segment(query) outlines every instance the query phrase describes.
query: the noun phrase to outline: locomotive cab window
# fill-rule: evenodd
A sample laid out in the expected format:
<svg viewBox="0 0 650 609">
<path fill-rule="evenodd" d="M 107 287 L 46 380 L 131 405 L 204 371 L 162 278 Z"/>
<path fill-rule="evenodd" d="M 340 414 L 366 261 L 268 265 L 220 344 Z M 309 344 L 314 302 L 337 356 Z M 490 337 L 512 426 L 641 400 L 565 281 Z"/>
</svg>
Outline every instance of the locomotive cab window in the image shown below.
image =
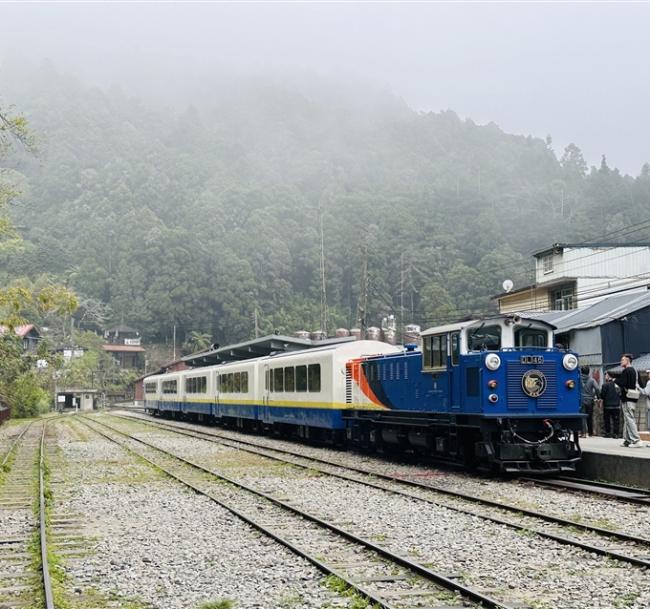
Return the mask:
<svg viewBox="0 0 650 609">
<path fill-rule="evenodd" d="M 425 369 L 443 369 L 447 367 L 448 344 L 447 345 L 448 336 L 446 333 L 441 335 L 436 335 L 425 338 L 423 344 L 423 365 Z"/>
<path fill-rule="evenodd" d="M 546 348 L 548 345 L 548 334 L 546 330 L 538 328 L 520 328 L 515 331 L 515 347 L 520 348 Z"/>
<path fill-rule="evenodd" d="M 460 332 L 455 332 L 450 335 L 451 358 L 451 362 L 453 366 L 458 365 L 459 361 L 460 349 Z"/>
<path fill-rule="evenodd" d="M 501 325 L 490 325 L 488 326 L 480 326 L 477 328 L 468 331 L 468 351 L 495 351 L 501 349 Z"/>
</svg>

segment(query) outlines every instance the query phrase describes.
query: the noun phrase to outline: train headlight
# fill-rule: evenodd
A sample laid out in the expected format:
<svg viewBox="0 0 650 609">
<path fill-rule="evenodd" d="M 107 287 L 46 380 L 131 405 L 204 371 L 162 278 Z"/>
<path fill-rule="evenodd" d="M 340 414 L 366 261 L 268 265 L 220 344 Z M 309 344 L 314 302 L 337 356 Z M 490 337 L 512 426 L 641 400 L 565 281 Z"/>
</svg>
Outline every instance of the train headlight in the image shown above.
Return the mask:
<svg viewBox="0 0 650 609">
<path fill-rule="evenodd" d="M 494 371 L 499 368 L 501 364 L 501 360 L 499 356 L 495 353 L 490 353 L 485 358 L 485 365 L 489 370 Z"/>
<path fill-rule="evenodd" d="M 572 371 L 576 369 L 578 365 L 578 358 L 574 355 L 569 353 L 564 356 L 562 361 L 563 365 L 566 370 Z"/>
<path fill-rule="evenodd" d="M 498 397 L 496 394 L 491 394 L 488 396 L 488 400 L 492 403 L 497 403 L 499 398 Z"/>
</svg>

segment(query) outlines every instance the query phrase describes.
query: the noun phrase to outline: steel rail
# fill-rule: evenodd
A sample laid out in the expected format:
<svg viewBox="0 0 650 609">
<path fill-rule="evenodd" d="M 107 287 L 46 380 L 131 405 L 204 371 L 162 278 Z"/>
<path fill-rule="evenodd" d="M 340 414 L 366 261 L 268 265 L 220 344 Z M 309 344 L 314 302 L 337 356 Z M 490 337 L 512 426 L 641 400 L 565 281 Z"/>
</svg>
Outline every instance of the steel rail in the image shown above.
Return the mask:
<svg viewBox="0 0 650 609">
<path fill-rule="evenodd" d="M 394 563 L 411 570 L 424 578 L 461 595 L 487 609 L 510 609 L 507 605 L 435 572 L 407 558 L 398 555 L 370 541 L 355 535 L 333 524 L 307 513 L 292 505 L 240 482 L 206 468 L 189 460 L 171 453 L 152 444 L 93 418 L 92 422 L 125 437 L 173 458 L 196 469 L 255 495 L 335 533 L 348 540 L 358 544 L 388 559 Z M 235 509 L 150 460 L 96 429 L 87 422 L 88 417 L 79 415 L 86 425 L 101 435 L 126 448 L 166 474 L 214 501 L 229 511 L 297 553 L 325 572 L 335 575 L 357 590 L 372 602 L 378 603 L 382 607 L 390 608 L 386 601 L 376 596 L 332 568 L 301 550 Z"/>
<path fill-rule="evenodd" d="M 25 425 L 25 426 L 12 443 L 10 447 L 7 451 L 0 466 L 2 469 L 6 464 L 9 458 L 13 451 L 34 421 L 31 421 Z"/>
<path fill-rule="evenodd" d="M 43 584 L 46 605 L 46 609 L 55 609 L 51 578 L 50 577 L 47 553 L 47 528 L 46 515 L 45 492 L 45 479 L 44 472 L 45 468 L 44 455 L 44 450 L 45 436 L 47 423 L 44 421 L 39 452 L 39 509 L 41 561 Z"/>
<path fill-rule="evenodd" d="M 540 479 L 525 477 L 519 479 L 523 482 L 531 483 L 535 485 L 577 491 L 606 497 L 625 502 L 643 505 L 650 506 L 650 491 L 626 486 L 568 477 L 548 478 Z"/>
<path fill-rule="evenodd" d="M 141 422 L 146 425 L 213 442 L 308 469 L 315 469 L 321 473 L 395 494 L 402 495 L 454 511 L 466 514 L 522 531 L 526 531 L 565 545 L 574 546 L 593 553 L 643 567 L 650 567 L 650 560 L 624 554 L 577 540 L 568 538 L 528 526 L 522 525 L 496 517 L 477 513 L 455 506 L 451 506 L 432 499 L 386 487 L 367 480 L 361 480 L 344 474 L 325 471 L 311 465 L 306 465 L 284 458 L 266 454 L 260 451 L 278 452 L 318 463 L 389 481 L 467 500 L 480 504 L 527 516 L 615 539 L 621 542 L 650 546 L 650 539 L 635 536 L 556 517 L 531 510 L 515 507 L 426 484 L 365 469 L 341 464 L 325 459 L 303 455 L 296 452 L 283 449 L 264 447 L 249 441 L 230 438 L 194 429 L 187 429 L 135 417 L 110 414 L 112 417 Z M 255 448 L 244 448 L 232 445 L 239 443 Z"/>
</svg>

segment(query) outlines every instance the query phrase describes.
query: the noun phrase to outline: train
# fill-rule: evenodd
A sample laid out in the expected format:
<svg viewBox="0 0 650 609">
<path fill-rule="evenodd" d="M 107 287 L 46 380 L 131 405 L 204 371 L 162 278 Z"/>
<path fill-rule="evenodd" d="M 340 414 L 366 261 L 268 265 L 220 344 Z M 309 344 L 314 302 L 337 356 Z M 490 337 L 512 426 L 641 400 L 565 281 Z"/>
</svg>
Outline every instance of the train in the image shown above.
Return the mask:
<svg viewBox="0 0 650 609">
<path fill-rule="evenodd" d="M 554 346 L 552 325 L 536 319 L 510 315 L 497 315 L 431 328 L 422 332 L 422 347 L 411 344 L 402 347 L 371 340 L 357 340 L 145 377 L 144 382 L 145 411 L 152 415 L 212 422 L 242 430 L 256 431 L 386 453 L 413 453 L 494 472 L 534 474 L 574 471 L 581 454 L 579 436 L 585 415 L 580 412 L 580 384 L 577 354 Z"/>
</svg>

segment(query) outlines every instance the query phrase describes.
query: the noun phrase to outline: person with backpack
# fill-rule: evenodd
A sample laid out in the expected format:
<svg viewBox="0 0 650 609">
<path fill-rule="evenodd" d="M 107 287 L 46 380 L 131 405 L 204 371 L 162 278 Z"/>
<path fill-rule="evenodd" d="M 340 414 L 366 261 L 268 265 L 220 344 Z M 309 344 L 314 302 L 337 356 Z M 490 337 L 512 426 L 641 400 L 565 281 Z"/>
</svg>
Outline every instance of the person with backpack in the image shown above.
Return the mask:
<svg viewBox="0 0 650 609">
<path fill-rule="evenodd" d="M 637 389 L 638 379 L 636 370 L 631 365 L 634 357 L 630 354 L 623 354 L 621 357 L 621 366 L 624 370 L 616 380 L 616 384 L 622 389 L 623 437 L 623 441 L 622 446 L 636 448 L 642 446 L 637 428 L 635 417 L 635 407 L 641 392 Z"/>
<path fill-rule="evenodd" d="M 587 414 L 586 420 L 583 424 L 583 434 L 586 433 L 588 437 L 593 435 L 593 417 L 594 403 L 599 394 L 599 388 L 597 383 L 589 374 L 589 366 L 582 366 L 580 370 L 581 374 L 580 378 L 581 382 L 581 411 Z"/>
<path fill-rule="evenodd" d="M 600 397 L 603 402 L 603 409 L 605 433 L 605 437 L 614 438 L 619 438 L 620 426 L 621 391 L 614 381 L 614 378 L 606 371 L 605 380 L 600 391 Z"/>
</svg>

